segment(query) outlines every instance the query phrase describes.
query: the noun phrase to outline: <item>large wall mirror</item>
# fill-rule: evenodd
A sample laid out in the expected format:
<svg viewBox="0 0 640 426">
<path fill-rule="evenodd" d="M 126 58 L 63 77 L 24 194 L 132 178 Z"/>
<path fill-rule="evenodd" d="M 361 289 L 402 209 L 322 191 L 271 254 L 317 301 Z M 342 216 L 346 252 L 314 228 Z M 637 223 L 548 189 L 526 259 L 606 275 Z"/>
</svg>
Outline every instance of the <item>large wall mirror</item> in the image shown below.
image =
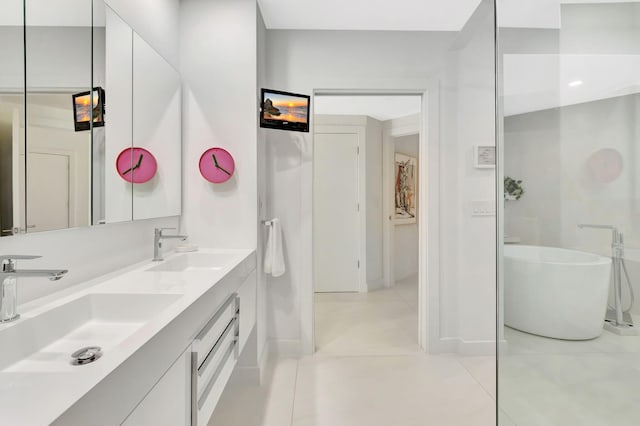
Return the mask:
<svg viewBox="0 0 640 426">
<path fill-rule="evenodd" d="M 181 214 L 181 85 L 179 74 L 161 55 L 130 27 L 119 13 L 101 0 L 7 0 L 0 5 L 0 43 L 3 47 L 3 65 L 0 69 L 0 222 L 3 236 L 177 215 Z"/>
<path fill-rule="evenodd" d="M 11 235 L 22 226 L 23 220 L 19 207 L 24 204 L 24 190 L 19 185 L 25 181 L 19 177 L 24 176 L 24 139 L 23 135 L 25 123 L 24 68 L 24 12 L 22 0 L 3 0 L 0 4 L 0 45 L 2 49 L 2 66 L 0 66 L 0 235 L 5 236 Z"/>
</svg>

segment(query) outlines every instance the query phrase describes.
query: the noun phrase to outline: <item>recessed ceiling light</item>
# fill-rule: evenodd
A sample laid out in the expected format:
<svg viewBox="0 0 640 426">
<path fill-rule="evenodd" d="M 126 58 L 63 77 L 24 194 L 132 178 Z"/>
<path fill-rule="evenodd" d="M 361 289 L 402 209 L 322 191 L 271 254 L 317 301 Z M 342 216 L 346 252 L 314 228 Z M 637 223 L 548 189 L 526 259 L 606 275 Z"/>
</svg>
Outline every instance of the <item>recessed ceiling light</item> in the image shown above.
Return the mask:
<svg viewBox="0 0 640 426">
<path fill-rule="evenodd" d="M 582 85 L 583 83 L 584 82 L 580 80 L 576 80 L 569 83 L 569 87 L 577 87 Z"/>
</svg>

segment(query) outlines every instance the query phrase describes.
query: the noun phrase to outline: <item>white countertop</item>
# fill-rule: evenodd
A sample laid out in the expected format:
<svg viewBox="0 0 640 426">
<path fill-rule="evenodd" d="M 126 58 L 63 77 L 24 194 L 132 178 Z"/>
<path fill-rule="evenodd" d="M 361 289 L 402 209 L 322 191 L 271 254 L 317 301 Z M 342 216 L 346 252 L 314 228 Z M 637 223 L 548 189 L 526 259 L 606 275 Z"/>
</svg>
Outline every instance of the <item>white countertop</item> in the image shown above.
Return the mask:
<svg viewBox="0 0 640 426">
<path fill-rule="evenodd" d="M 27 368 L 16 367 L 25 360 L 0 366 L 0 423 L 8 425 L 44 425 L 52 423 L 153 338 L 162 331 L 239 265 L 255 268 L 254 250 L 242 250 L 200 249 L 197 253 L 230 255 L 224 266 L 216 270 L 195 269 L 178 272 L 151 272 L 146 270 L 160 263 L 146 261 L 29 303 L 18 307 L 22 318 L 12 323 L 0 325 L 0 334 L 11 335 L 11 328 L 52 309 L 88 295 L 97 294 L 154 294 L 175 295 L 175 300 L 113 347 L 104 348 L 104 354 L 96 363 L 80 366 L 70 366 L 70 354 L 51 351 L 51 359 L 33 359 Z M 166 257 L 165 262 L 186 254 L 175 253 Z"/>
</svg>

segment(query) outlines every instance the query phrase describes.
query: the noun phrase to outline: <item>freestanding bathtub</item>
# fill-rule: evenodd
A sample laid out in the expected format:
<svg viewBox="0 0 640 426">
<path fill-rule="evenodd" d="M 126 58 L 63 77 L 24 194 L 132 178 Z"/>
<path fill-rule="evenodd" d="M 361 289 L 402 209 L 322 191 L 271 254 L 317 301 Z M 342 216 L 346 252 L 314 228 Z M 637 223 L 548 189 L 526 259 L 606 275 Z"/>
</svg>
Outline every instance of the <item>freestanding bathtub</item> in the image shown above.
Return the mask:
<svg viewBox="0 0 640 426">
<path fill-rule="evenodd" d="M 602 333 L 608 298 L 611 268 L 611 259 L 597 255 L 578 251 L 557 248 L 517 245 L 504 245 L 504 319 L 507 326 L 526 332 L 538 335 L 560 339 L 575 340 L 584 340 L 596 338 Z"/>
</svg>

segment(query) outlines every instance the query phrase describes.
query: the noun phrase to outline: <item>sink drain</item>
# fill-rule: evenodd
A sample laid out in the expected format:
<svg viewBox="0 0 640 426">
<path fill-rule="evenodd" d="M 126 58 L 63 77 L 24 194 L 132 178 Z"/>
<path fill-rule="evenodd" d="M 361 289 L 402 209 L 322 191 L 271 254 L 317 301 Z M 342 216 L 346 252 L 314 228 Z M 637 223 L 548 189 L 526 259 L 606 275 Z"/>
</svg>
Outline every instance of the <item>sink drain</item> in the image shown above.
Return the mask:
<svg viewBox="0 0 640 426">
<path fill-rule="evenodd" d="M 93 346 L 95 347 L 86 347 L 78 350 L 74 352 L 71 356 L 73 358 L 71 362 L 72 365 L 81 365 L 90 364 L 98 359 L 102 356 L 101 347 Z"/>
</svg>

